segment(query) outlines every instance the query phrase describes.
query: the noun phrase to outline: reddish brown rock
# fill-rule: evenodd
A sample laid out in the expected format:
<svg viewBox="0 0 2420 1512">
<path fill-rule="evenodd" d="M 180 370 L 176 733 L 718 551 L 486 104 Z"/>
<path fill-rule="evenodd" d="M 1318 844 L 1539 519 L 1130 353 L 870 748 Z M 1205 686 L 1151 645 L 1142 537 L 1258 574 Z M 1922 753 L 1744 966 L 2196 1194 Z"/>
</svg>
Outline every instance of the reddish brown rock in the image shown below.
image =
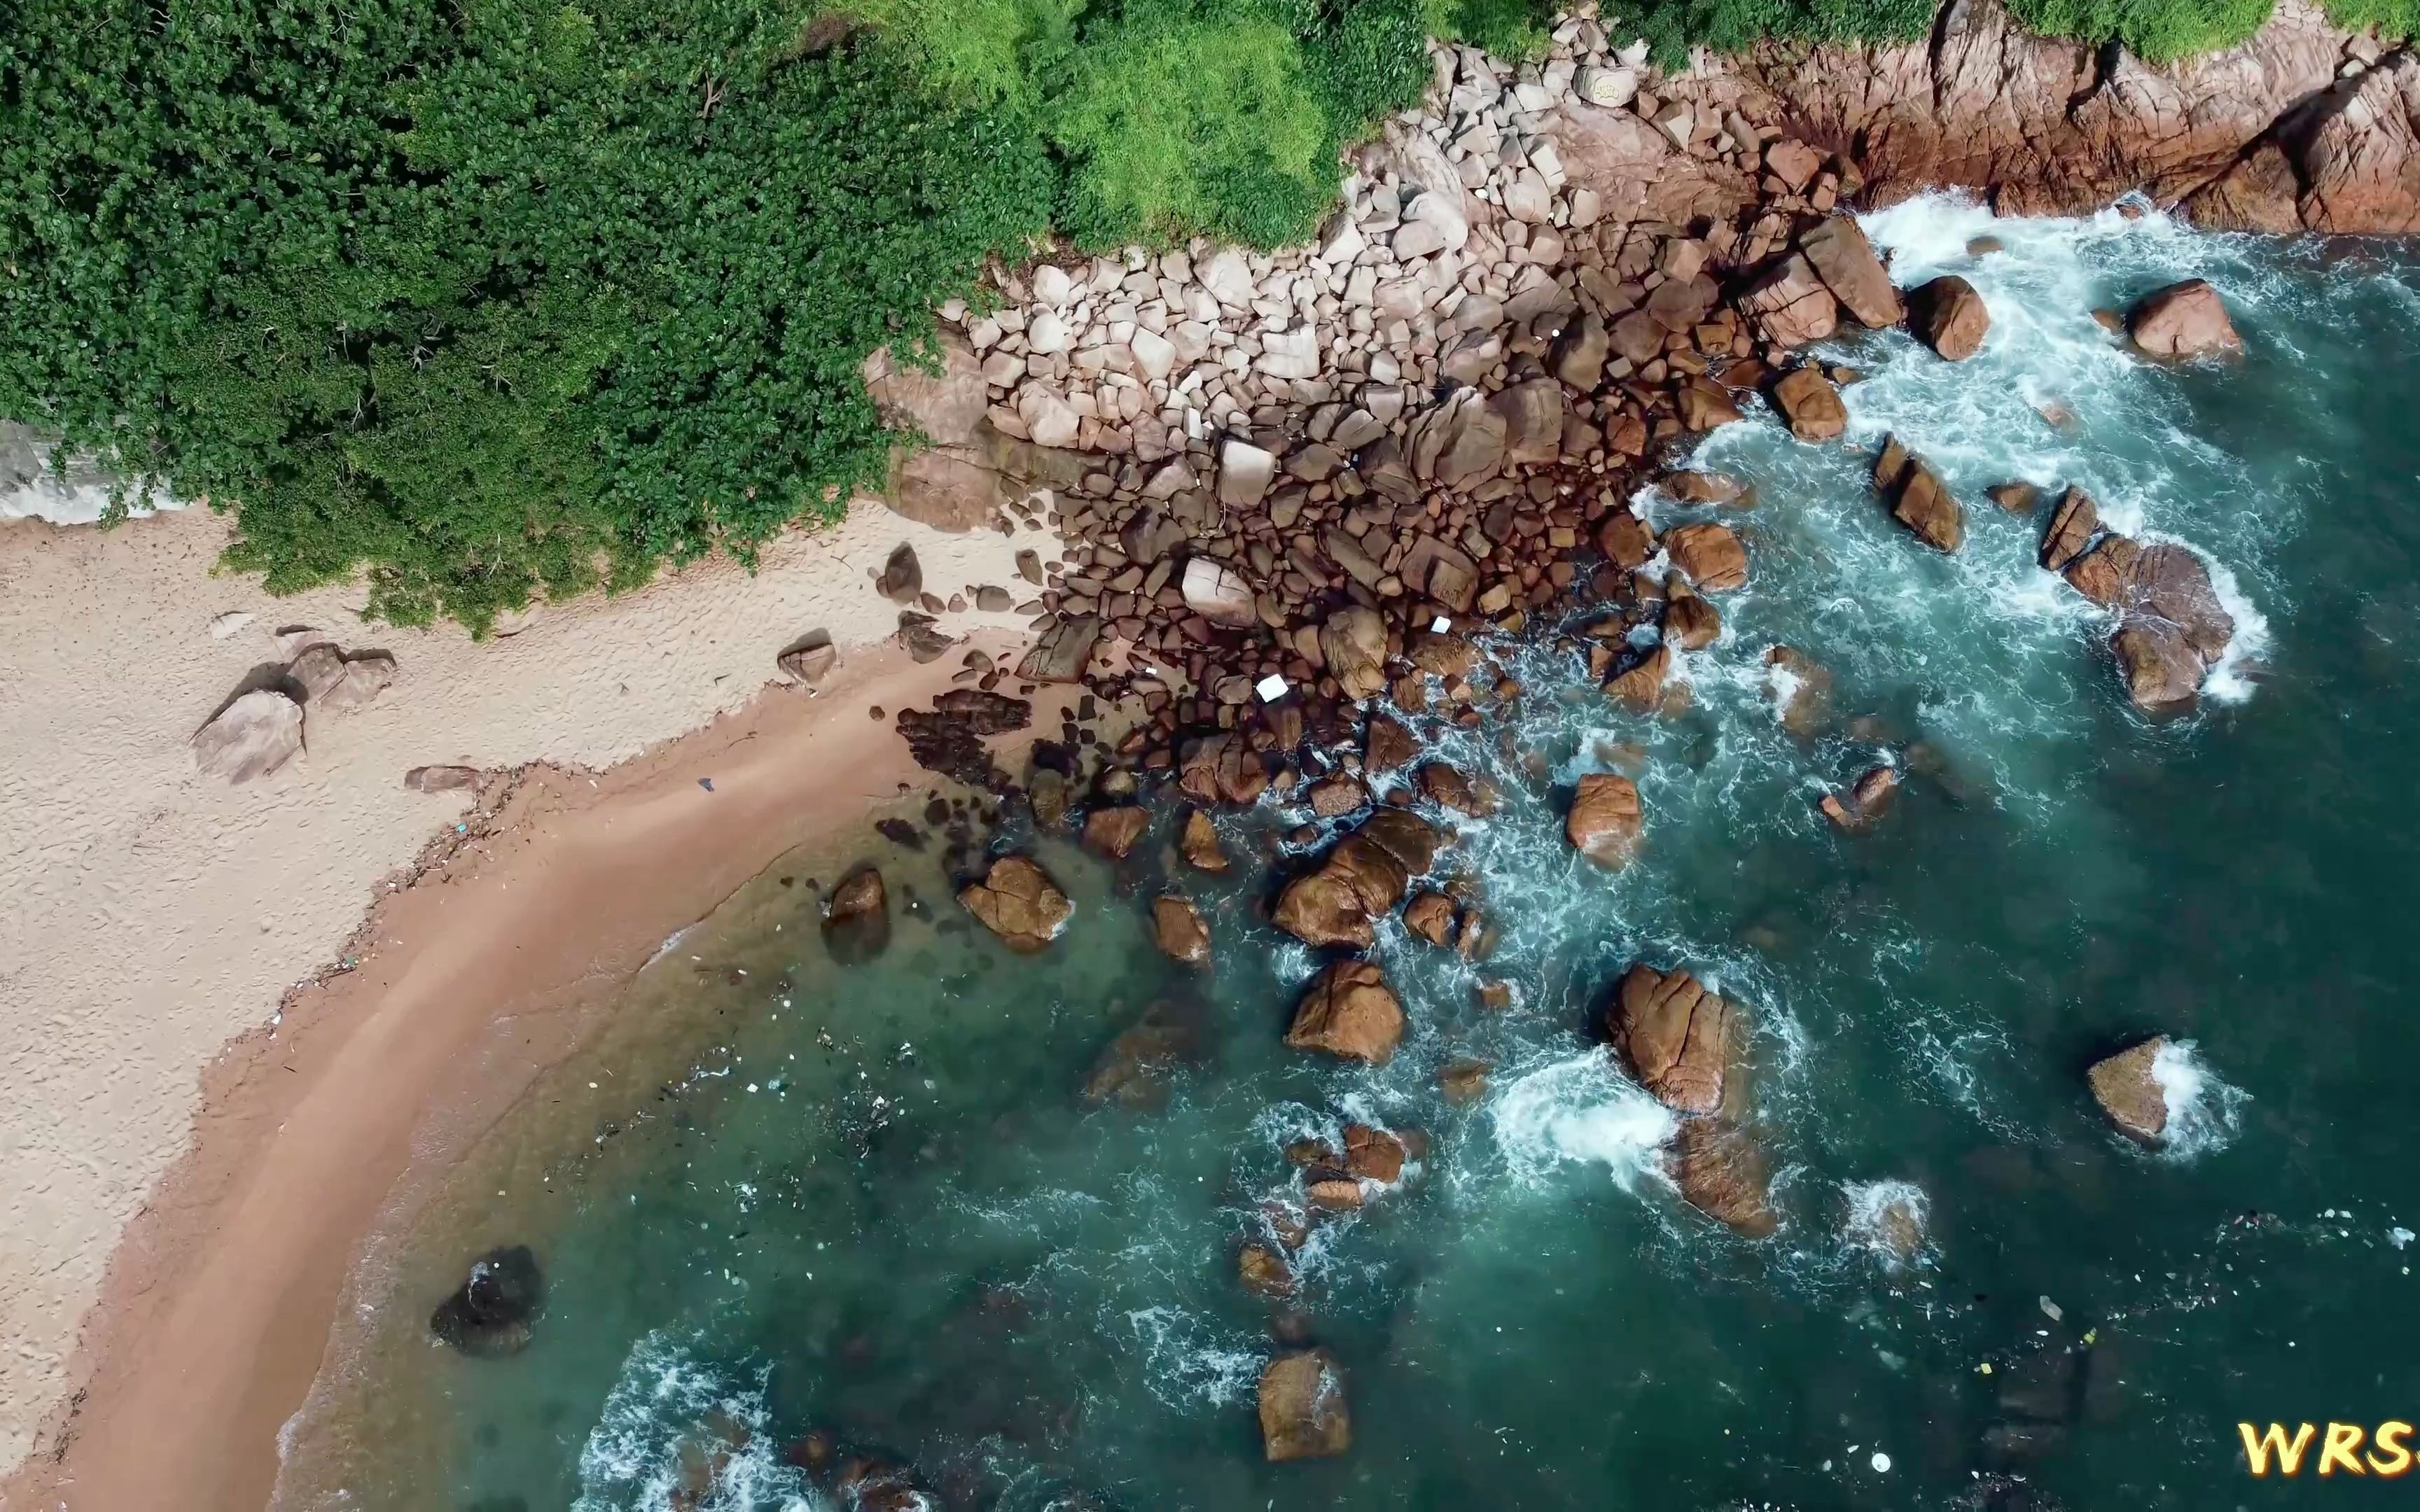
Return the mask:
<svg viewBox="0 0 2420 1512">
<path fill-rule="evenodd" d="M 1340 772 L 1320 780 L 1309 789 L 1308 797 L 1313 813 L 1322 819 L 1332 819 L 1353 812 L 1367 804 L 1368 795 L 1361 782 L 1351 775 Z"/>
<path fill-rule="evenodd" d="M 1990 314 L 1980 295 L 1966 279 L 1954 275 L 1944 275 L 1916 287 L 1907 298 L 1910 325 L 1916 335 L 1946 361 L 1963 361 L 1978 352 L 1990 328 Z"/>
<path fill-rule="evenodd" d="M 1687 1202 L 1748 1239 L 1766 1239 L 1777 1229 L 1777 1221 L 1770 1203 L 1769 1167 L 1761 1149 L 1745 1131 L 1726 1118 L 1683 1119 L 1667 1150 L 1667 1169 Z"/>
<path fill-rule="evenodd" d="M 1700 592 L 1724 592 L 1744 588 L 1747 579 L 1747 563 L 1743 543 L 1730 528 L 1707 521 L 1680 526 L 1664 536 L 1665 548 L 1675 567 Z"/>
<path fill-rule="evenodd" d="M 2163 712 L 2188 706 L 2196 701 L 2207 667 L 2180 628 L 2166 621 L 2140 614 L 2128 614 L 2111 638 L 2110 645 L 2131 702 L 2148 712 Z"/>
<path fill-rule="evenodd" d="M 1637 569 L 1650 560 L 1655 552 L 1655 537 L 1645 521 L 1627 510 L 1621 510 L 1609 516 L 1599 528 L 1597 541 L 1600 549 L 1614 565 L 1625 571 Z"/>
<path fill-rule="evenodd" d="M 1836 826 L 1851 832 L 1869 827 L 1888 808 L 1899 782 L 1897 771 L 1888 765 L 1877 765 L 1862 775 L 1845 794 L 1827 794 L 1818 807 Z"/>
<path fill-rule="evenodd" d="M 1206 926 L 1197 907 L 1188 899 L 1166 894 L 1155 901 L 1153 910 L 1154 939 L 1161 950 L 1174 960 L 1189 964 L 1201 964 L 1210 958 L 1210 940 Z"/>
<path fill-rule="evenodd" d="M 1949 493 L 1945 483 L 1930 466 L 1911 454 L 1895 437 L 1887 440 L 1874 468 L 1875 487 L 1891 506 L 1893 517 L 1926 544 L 1945 552 L 1955 552 L 1962 543 L 1964 524 L 1962 508 Z"/>
<path fill-rule="evenodd" d="M 1775 385 L 1774 399 L 1796 439 L 1816 443 L 1835 440 L 1845 433 L 1847 419 L 1845 404 L 1838 387 L 1817 368 L 1806 365 L 1790 371 Z"/>
<path fill-rule="evenodd" d="M 1830 670 L 1796 649 L 1786 646 L 1774 646 L 1767 652 L 1768 689 L 1777 703 L 1780 722 L 1788 733 L 1802 739 L 1813 735 L 1827 718 L 1834 678 Z"/>
<path fill-rule="evenodd" d="M 1289 1262 L 1278 1249 L 1254 1242 L 1243 1245 L 1238 1256 L 1238 1279 L 1247 1290 L 1266 1300 L 1284 1300 L 1294 1293 L 1295 1283 Z"/>
<path fill-rule="evenodd" d="M 1906 316 L 1899 295 L 1858 222 L 1847 216 L 1833 216 L 1801 236 L 1800 251 L 1846 312 L 1859 323 L 1875 330 L 1897 326 Z"/>
<path fill-rule="evenodd" d="M 1096 853 L 1112 859 L 1124 860 L 1149 827 L 1149 810 L 1139 805 L 1118 805 L 1093 810 L 1086 817 L 1083 831 L 1083 842 Z"/>
<path fill-rule="evenodd" d="M 1384 713 L 1373 713 L 1367 722 L 1364 738 L 1363 769 L 1370 776 L 1379 776 L 1397 769 L 1408 763 L 1418 751 L 1418 742 L 1408 728 Z"/>
<path fill-rule="evenodd" d="M 1266 1459 L 1271 1463 L 1341 1456 L 1351 1448 L 1351 1426 L 1342 1369 L 1325 1350 L 1312 1350 L 1280 1355 L 1264 1367 L 1258 1390 L 1258 1413 Z"/>
<path fill-rule="evenodd" d="M 1741 480 L 1728 473 L 1698 470 L 1683 470 L 1670 472 L 1658 481 L 1658 486 L 1674 498 L 1686 502 L 1747 506 L 1748 486 Z"/>
<path fill-rule="evenodd" d="M 2071 486 L 2064 490 L 2055 506 L 2040 549 L 2039 562 L 2045 570 L 2063 572 L 2088 549 L 2101 526 L 2095 501 L 2079 487 Z"/>
<path fill-rule="evenodd" d="M 1600 865 L 1614 868 L 1625 865 L 1634 854 L 1643 825 L 1643 810 L 1636 785 L 1627 778 L 1607 772 L 1582 775 L 1566 823 L 1566 838 L 1579 852 Z"/>
<path fill-rule="evenodd" d="M 1180 835 L 1178 849 L 1185 861 L 1197 870 L 1215 873 L 1226 872 L 1230 864 L 1209 817 L 1198 808 L 1189 811 Z"/>
<path fill-rule="evenodd" d="M 1137 1112 L 1156 1110 L 1167 1103 L 1171 1080 L 1184 1065 L 1202 1059 L 1202 1038 L 1200 1023 L 1167 1002 L 1156 1002 L 1104 1049 L 1087 1078 L 1082 1094 L 1086 1102 L 1095 1106 L 1114 1104 Z"/>
<path fill-rule="evenodd" d="M 1699 650 L 1714 643 L 1721 632 L 1721 616 L 1714 604 L 1689 589 L 1685 583 L 1676 579 L 1671 585 L 1661 625 L 1664 641 L 1682 651 Z"/>
<path fill-rule="evenodd" d="M 1298 1007 L 1285 1039 L 1289 1046 L 1380 1065 L 1389 1060 L 1404 1028 L 1402 1006 L 1374 963 L 1346 960 L 1328 966 L 1316 977 Z"/>
<path fill-rule="evenodd" d="M 2135 572 L 2142 555 L 2141 547 L 2129 537 L 2113 533 L 2102 535 L 2097 545 L 2069 563 L 2062 574 L 2072 587 L 2090 600 L 2106 608 L 2119 608 L 2131 601 Z"/>
<path fill-rule="evenodd" d="M 1793 252 L 1759 277 L 1737 300 L 1738 307 L 1768 344 L 1780 348 L 1792 348 L 1832 337 L 1840 326 L 1839 303 L 1804 254 Z"/>
<path fill-rule="evenodd" d="M 826 905 L 821 930 L 826 945 L 835 960 L 849 965 L 877 957 L 890 943 L 891 928 L 885 884 L 878 869 L 865 864 L 846 874 L 835 887 Z"/>
<path fill-rule="evenodd" d="M 1388 1184 L 1398 1182 L 1411 1152 L 1404 1139 L 1388 1131 L 1360 1123 L 1352 1123 L 1344 1131 L 1344 1154 L 1347 1172 L 1357 1180 Z"/>
<path fill-rule="evenodd" d="M 1036 863 L 1021 856 L 1006 856 L 993 862 L 983 880 L 960 890 L 959 900 L 974 917 L 1013 949 L 1028 954 L 1042 949 L 1055 937 L 1072 914 L 1072 904 Z"/>
<path fill-rule="evenodd" d="M 1484 817 L 1494 811 L 1495 796 L 1483 779 L 1476 780 L 1445 763 L 1431 762 L 1423 764 L 1419 774 L 1422 790 L 1432 801 L 1470 817 Z"/>
<path fill-rule="evenodd" d="M 2216 289 L 2204 280 L 2191 279 L 2159 289 L 2138 301 L 2127 314 L 2128 335 L 2139 351 L 2157 358 L 2185 358 L 2240 350 L 2242 345 Z"/>
<path fill-rule="evenodd" d="M 1492 1065 L 1485 1060 L 1466 1057 L 1450 1061 L 1440 1070 L 1438 1079 L 1440 1092 L 1450 1104 L 1462 1105 L 1475 1102 L 1485 1095 Z"/>
<path fill-rule="evenodd" d="M 1661 972 L 1639 962 L 1626 972 L 1606 1019 L 1611 1039 L 1640 1085 L 1672 1110 L 1686 1114 L 1711 1114 L 1721 1109 L 1734 1042 L 1733 1011 L 1724 999 L 1705 991 L 1687 971 Z"/>
<path fill-rule="evenodd" d="M 1447 946 L 1451 937 L 1454 917 L 1452 902 L 1440 892 L 1429 891 L 1415 896 L 1405 906 L 1404 917 L 1406 927 L 1415 934 L 1438 947 Z"/>
<path fill-rule="evenodd" d="M 1357 606 L 1333 612 L 1318 630 L 1318 644 L 1327 670 L 1352 700 L 1373 698 L 1385 690 L 1386 631 L 1384 623 L 1375 610 Z"/>
<path fill-rule="evenodd" d="M 1267 771 L 1260 756 L 1240 735 L 1223 733 L 1201 739 L 1186 750 L 1179 777 L 1180 788 L 1198 805 L 1247 806 L 1256 801 L 1267 786 Z"/>
<path fill-rule="evenodd" d="M 2030 514 L 2040 501 L 2041 490 L 2033 484 L 2019 481 L 1994 485 L 1986 490 L 1986 496 L 1997 506 L 2008 513 L 2019 515 Z"/>
<path fill-rule="evenodd" d="M 2087 1083 L 2096 1101 L 2116 1127 L 2138 1140 L 2155 1144 L 2164 1139 L 2167 1119 L 2164 1094 L 2153 1072 L 2157 1057 L 2169 1042 L 2165 1035 L 2154 1037 L 2095 1063 L 2087 1072 Z"/>
<path fill-rule="evenodd" d="M 1659 643 L 1605 683 L 1603 692 L 1636 713 L 1651 713 L 1661 707 L 1672 654 L 1670 647 Z"/>
</svg>

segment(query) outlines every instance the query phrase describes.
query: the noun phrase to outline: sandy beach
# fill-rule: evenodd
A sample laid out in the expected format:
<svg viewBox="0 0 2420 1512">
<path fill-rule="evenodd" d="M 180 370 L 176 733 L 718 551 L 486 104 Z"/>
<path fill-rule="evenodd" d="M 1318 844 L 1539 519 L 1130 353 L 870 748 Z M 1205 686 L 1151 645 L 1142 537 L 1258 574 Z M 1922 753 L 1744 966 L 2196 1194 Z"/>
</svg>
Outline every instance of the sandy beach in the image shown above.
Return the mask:
<svg viewBox="0 0 2420 1512">
<path fill-rule="evenodd" d="M 20 1465 L 0 1505 L 260 1507 L 276 1473 L 276 1432 L 307 1393 L 354 1249 L 406 1168 L 448 1148 L 432 1119 L 459 1137 L 572 1041 L 579 1011 L 782 853 L 895 796 L 914 772 L 886 714 L 946 687 L 962 653 L 919 667 L 883 640 L 897 615 L 868 581 L 898 542 L 914 544 L 934 592 L 1013 582 L 1017 537 L 941 534 L 863 502 L 840 528 L 775 544 L 752 577 L 729 562 L 703 563 L 634 594 L 548 607 L 510 638 L 365 626 L 342 588 L 279 600 L 210 569 L 229 527 L 201 509 L 142 520 L 112 532 L 13 521 L 0 530 L 0 837 L 15 863 L 0 880 L 0 1026 L 17 1095 L 5 1148 L 0 1458 Z M 249 671 L 281 656 L 276 632 L 298 625 L 396 656 L 397 681 L 365 707 L 310 718 L 304 755 L 237 787 L 195 772 L 188 737 Z M 774 653 L 817 626 L 844 649 L 840 668 L 814 696 L 778 678 Z M 1020 643 L 1021 619 L 970 611 L 942 623 L 997 656 Z M 480 789 L 429 795 L 405 789 L 405 770 L 458 763 L 489 774 Z"/>
</svg>

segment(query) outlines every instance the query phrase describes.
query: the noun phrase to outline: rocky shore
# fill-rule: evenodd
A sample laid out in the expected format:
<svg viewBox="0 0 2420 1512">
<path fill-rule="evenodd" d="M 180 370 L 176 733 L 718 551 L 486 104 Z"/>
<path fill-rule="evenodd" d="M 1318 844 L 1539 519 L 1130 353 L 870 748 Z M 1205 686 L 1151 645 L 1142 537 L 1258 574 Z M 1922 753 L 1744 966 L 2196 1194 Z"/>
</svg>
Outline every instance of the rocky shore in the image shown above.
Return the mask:
<svg viewBox="0 0 2420 1512">
<path fill-rule="evenodd" d="M 895 470 L 894 508 L 943 530 L 1049 524 L 1065 548 L 1031 578 L 1038 644 L 1016 668 L 970 665 L 958 675 L 993 698 L 1078 681 L 1091 695 L 1023 782 L 1042 828 L 1078 823 L 1094 852 L 1124 862 L 1156 825 L 1137 796 L 1165 780 L 1191 805 L 1168 839 L 1193 866 L 1228 867 L 1206 814 L 1277 798 L 1292 814 L 1267 918 L 1327 958 L 1298 1003 L 1285 1042 L 1303 1052 L 1383 1066 L 1406 1030 L 1404 1005 L 1366 952 L 1397 909 L 1412 934 L 1482 961 L 1494 938 L 1475 879 L 1429 876 L 1461 816 L 1493 810 L 1486 778 L 1419 758 L 1424 736 L 1508 710 L 1526 691 L 1486 651 L 1492 637 L 1546 638 L 1615 704 L 1643 718 L 1686 707 L 1672 656 L 1711 644 L 1755 567 L 1754 526 L 1701 517 L 1658 533 L 1633 499 L 1644 486 L 1723 515 L 1759 502 L 1736 479 L 1668 466 L 1689 440 L 1767 407 L 1807 445 L 1838 443 L 1856 374 L 1805 355 L 1838 332 L 1905 326 L 1944 363 L 1965 361 L 1989 338 L 1991 312 L 1960 277 L 1901 289 L 1847 209 L 1939 185 L 1971 187 L 2009 212 L 2156 205 L 2210 226 L 2396 232 L 2420 225 L 2415 62 L 2288 6 L 2244 49 L 2171 69 L 2019 34 L 1999 8 L 1960 0 L 1924 49 L 1768 49 L 1668 77 L 1587 5 L 1562 21 L 1544 62 L 1513 69 L 1468 49 L 1438 49 L 1430 103 L 1359 153 L 1317 244 L 1264 255 L 1203 244 L 994 270 L 990 302 L 953 306 L 938 375 L 879 360 L 867 373 L 878 401 L 939 444 Z M 1675 1116 L 1664 1166 L 1689 1203 L 1749 1240 L 1776 1230 L 1753 1108 L 1733 1065 L 1754 1010 L 1711 992 L 1678 964 L 1639 961 L 1607 993 L 1602 1038 L 1628 1073 Z M 2088 496 L 2011 481 L 1990 502 L 2042 520 L 2041 565 L 2109 612 L 2108 650 L 2125 694 L 2146 714 L 2190 706 L 2235 633 L 2198 555 L 2105 531 Z M 1353 1126 L 1388 1163 L 1308 1148 L 1237 1263 L 1244 1288 L 1280 1304 L 1295 1292 L 1290 1256 L 1314 1224 L 1384 1196 L 1421 1135 Z M 1282 1308 L 1259 1408 L 1270 1459 L 1342 1454 L 1351 1442 L 1342 1365 Z M 2143 362 L 2223 360 L 2241 347 L 2218 289 L 2187 281 L 2102 320 Z M 964 855 L 964 904 L 1015 949 L 1047 949 L 1065 903 L 1028 856 Z M 1916 550 L 1961 551 L 1969 503 L 1896 439 L 1872 459 L 1875 500 Z M 1569 796 L 1566 838 L 1592 864 L 1623 866 L 1651 823 L 1628 777 L 1593 773 Z M 1157 1009 L 1094 1072 L 1100 1098 L 1136 1106 L 1186 1035 Z M 1823 721 L 1829 673 L 1790 646 L 1765 649 L 1784 727 L 1802 737 Z M 1845 831 L 1880 821 L 1900 778 L 1884 764 L 1819 805 Z M 1189 964 L 1215 953 L 1199 914 L 1172 888 L 1152 910 L 1161 948 Z M 920 754 L 973 704 L 899 717 Z M 1439 1078 L 1449 1102 L 1480 1096 L 1490 1066 L 1457 1060 Z M 982 784 L 1013 798 L 1021 779 L 987 771 Z"/>
</svg>

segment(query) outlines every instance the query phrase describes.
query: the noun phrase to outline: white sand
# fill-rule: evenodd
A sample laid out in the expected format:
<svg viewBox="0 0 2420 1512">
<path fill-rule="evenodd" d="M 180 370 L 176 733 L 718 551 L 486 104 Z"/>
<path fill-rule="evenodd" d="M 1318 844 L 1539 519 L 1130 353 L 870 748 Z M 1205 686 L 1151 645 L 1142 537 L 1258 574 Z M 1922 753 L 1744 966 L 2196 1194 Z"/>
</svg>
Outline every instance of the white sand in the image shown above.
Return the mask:
<svg viewBox="0 0 2420 1512">
<path fill-rule="evenodd" d="M 1013 577 L 1017 546 L 1056 555 L 1051 537 L 946 536 L 862 501 L 837 531 L 778 542 L 752 578 L 727 562 L 705 563 L 629 596 L 548 607 L 520 635 L 476 644 L 457 628 L 413 632 L 361 625 L 357 589 L 271 599 L 250 579 L 210 575 L 229 524 L 200 508 L 137 521 L 113 532 L 0 521 L 0 1024 L 11 1096 L 0 1131 L 0 1468 L 19 1461 L 67 1389 L 78 1333 L 121 1230 L 188 1140 L 200 1070 L 232 1037 L 270 1020 L 287 988 L 335 958 L 385 881 L 468 804 L 468 795 L 420 795 L 400 785 L 407 768 L 434 763 L 509 767 L 535 760 L 602 768 L 736 709 L 775 678 L 774 653 L 818 625 L 845 649 L 890 634 L 897 614 L 868 581 L 900 540 L 915 545 L 932 593 L 996 582 L 1023 599 L 1034 591 Z M 365 709 L 310 717 L 306 751 L 280 771 L 238 788 L 195 773 L 189 735 L 256 664 L 280 660 L 273 631 L 296 624 L 318 626 L 349 650 L 385 648 L 398 658 L 398 681 Z M 210 622 L 225 611 L 251 611 L 252 623 L 221 640 Z M 1022 621 L 970 612 L 943 619 L 952 630 Z"/>
</svg>

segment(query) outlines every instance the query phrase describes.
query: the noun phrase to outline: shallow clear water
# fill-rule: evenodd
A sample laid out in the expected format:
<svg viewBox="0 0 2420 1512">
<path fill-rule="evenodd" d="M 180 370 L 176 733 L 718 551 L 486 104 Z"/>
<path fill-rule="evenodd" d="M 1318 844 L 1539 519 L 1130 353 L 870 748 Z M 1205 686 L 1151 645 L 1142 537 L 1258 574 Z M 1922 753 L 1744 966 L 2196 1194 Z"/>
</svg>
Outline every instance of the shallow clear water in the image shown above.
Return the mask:
<svg viewBox="0 0 2420 1512">
<path fill-rule="evenodd" d="M 2069 1508 L 2288 1505 L 2312 1489 L 2244 1474 L 2236 1422 L 2420 1417 L 2420 1303 L 2406 1227 L 2420 1227 L 2411 898 L 2420 715 L 2420 265 L 2379 248 L 2196 237 L 2157 220 L 2009 223 L 1934 200 L 1873 218 L 1902 283 L 1954 270 L 1982 289 L 1996 325 L 1982 355 L 1951 368 L 1895 334 L 1852 343 L 1851 445 L 1802 447 L 1767 416 L 1717 433 L 1700 460 L 1755 481 L 1750 590 L 1723 601 L 1724 638 L 1683 660 L 1695 706 L 1669 720 L 1623 716 L 1552 650 L 1497 648 L 1529 691 L 1521 708 L 1437 743 L 1508 795 L 1438 866 L 1479 880 L 1503 942 L 1476 970 L 1389 925 L 1376 953 L 1405 1000 L 1412 1030 L 1388 1068 L 1343 1069 L 1286 1051 L 1278 1037 L 1314 957 L 1257 919 L 1264 868 L 1173 877 L 1211 916 L 1217 967 L 1187 974 L 1152 951 L 1143 922 L 1159 863 L 1112 870 L 1051 841 L 1039 852 L 1081 906 L 1047 957 L 1014 959 L 957 915 L 935 856 L 866 849 L 923 902 L 876 963 L 838 967 L 817 941 L 804 860 L 769 874 L 644 975 L 607 1033 L 492 1132 L 414 1233 L 383 1256 L 348 1357 L 295 1427 L 283 1501 L 297 1507 L 817 1507 L 782 1447 L 813 1427 L 908 1459 L 956 1507 L 1868 1507 L 1975 1506 L 2001 1472 Z M 1653 1155 L 1668 1122 L 1597 1050 L 1590 1026 L 1626 962 L 1692 964 L 1750 1011 L 1757 1129 L 1776 1167 L 1777 1237 L 1741 1242 L 1681 1205 Z M 2008 479 L 2084 484 L 2122 528 L 2189 543 L 2216 567 L 2241 635 L 2197 716 L 2153 726 L 2125 708 L 2091 608 L 2032 563 L 2040 522 L 1994 511 L 1980 490 Z M 1235 1282 L 1235 1250 L 1293 1176 L 1283 1146 L 1355 1119 L 1427 1133 L 1430 1153 L 1404 1187 L 1311 1241 L 1299 1309 L 1347 1369 L 1356 1444 L 1338 1461 L 1264 1465 L 1251 1402 L 1272 1314 Z M 510 1361 L 469 1361 L 427 1345 L 422 1321 L 473 1253 L 509 1241 L 537 1248 L 550 1295 L 533 1347 Z M 2089 314 L 2188 274 L 2223 287 L 2250 349 L 2238 364 L 2163 369 L 2124 357 Z M 1199 1012 L 1205 1051 L 1157 1112 L 1088 1107 L 1079 1088 L 1103 1045 L 1156 999 Z M 2154 1030 L 2194 1043 L 2174 1078 L 2190 1135 L 2153 1154 L 2110 1133 L 2082 1087 L 2086 1064 Z M 1611 877 L 1571 858 L 1558 815 L 1576 775 L 1643 755 L 1648 836 L 1638 860 Z M 1943 559 L 1901 533 L 1866 490 L 1867 456 L 1887 431 L 1932 460 L 1968 504 L 1967 548 Z M 1762 653 L 1780 641 L 1833 670 L 1832 720 L 1804 741 L 1778 724 Z M 1870 834 L 1834 834 L 1813 800 L 1884 758 L 1912 768 L 1898 806 Z M 1885 1264 L 1874 1215 L 1893 1196 L 1922 1203 L 1927 1244 L 1915 1266 Z M 1495 1066 L 1483 1099 L 1450 1105 L 1436 1072 L 1465 1056 Z M 1284 826 L 1268 806 L 1223 825 L 1241 861 Z M 1476 1006 L 1480 971 L 1517 984 L 1511 1012 Z M 2021 1454 L 1995 1423 L 2049 1420 Z M 1967 238 L 1990 230 L 2009 250 L 1971 259 Z"/>
</svg>

